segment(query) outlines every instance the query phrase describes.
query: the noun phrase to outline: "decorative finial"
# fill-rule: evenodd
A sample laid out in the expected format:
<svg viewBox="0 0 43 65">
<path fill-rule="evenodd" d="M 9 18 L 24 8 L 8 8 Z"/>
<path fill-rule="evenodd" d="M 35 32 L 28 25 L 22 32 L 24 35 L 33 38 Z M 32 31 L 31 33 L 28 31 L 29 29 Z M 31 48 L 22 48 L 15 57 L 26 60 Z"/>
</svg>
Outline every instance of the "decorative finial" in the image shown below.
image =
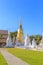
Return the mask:
<svg viewBox="0 0 43 65">
<path fill-rule="evenodd" d="M 22 25 L 22 18 L 20 16 L 20 25 Z"/>
<path fill-rule="evenodd" d="M 22 29 L 22 19 L 20 17 L 20 21 L 19 28 Z"/>
</svg>

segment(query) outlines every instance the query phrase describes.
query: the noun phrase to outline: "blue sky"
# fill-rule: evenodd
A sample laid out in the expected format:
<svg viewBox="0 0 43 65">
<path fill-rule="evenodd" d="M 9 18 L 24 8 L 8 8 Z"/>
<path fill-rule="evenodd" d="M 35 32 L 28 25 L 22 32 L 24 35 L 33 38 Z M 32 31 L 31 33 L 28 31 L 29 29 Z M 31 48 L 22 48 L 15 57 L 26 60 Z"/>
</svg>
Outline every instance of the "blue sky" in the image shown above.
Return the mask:
<svg viewBox="0 0 43 65">
<path fill-rule="evenodd" d="M 22 23 L 23 29 L 25 36 L 27 32 L 29 35 L 41 34 L 43 31 L 43 0 L 0 0 L 0 30 L 6 29 L 10 31 L 14 31 L 18 30 L 19 25 L 20 21 L 20 16 L 22 20 Z"/>
</svg>

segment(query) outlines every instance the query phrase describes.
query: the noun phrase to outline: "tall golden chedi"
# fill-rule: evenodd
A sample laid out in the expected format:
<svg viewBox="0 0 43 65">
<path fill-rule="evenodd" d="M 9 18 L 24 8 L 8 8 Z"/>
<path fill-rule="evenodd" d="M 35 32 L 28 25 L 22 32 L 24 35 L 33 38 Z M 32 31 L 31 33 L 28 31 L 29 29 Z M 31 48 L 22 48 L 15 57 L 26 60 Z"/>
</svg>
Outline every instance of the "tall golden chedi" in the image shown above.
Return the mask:
<svg viewBox="0 0 43 65">
<path fill-rule="evenodd" d="M 24 36 L 22 26 L 21 20 L 19 26 L 19 27 L 17 35 L 17 38 L 19 43 L 24 43 Z"/>
</svg>

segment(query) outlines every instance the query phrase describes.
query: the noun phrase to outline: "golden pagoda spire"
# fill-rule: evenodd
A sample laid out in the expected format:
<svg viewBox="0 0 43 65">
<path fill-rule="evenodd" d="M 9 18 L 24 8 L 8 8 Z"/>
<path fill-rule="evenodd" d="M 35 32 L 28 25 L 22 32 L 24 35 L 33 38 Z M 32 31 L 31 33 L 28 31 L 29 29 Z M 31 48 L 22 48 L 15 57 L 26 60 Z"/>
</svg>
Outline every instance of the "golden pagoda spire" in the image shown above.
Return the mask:
<svg viewBox="0 0 43 65">
<path fill-rule="evenodd" d="M 20 18 L 19 28 L 22 29 L 22 19 Z"/>
<path fill-rule="evenodd" d="M 22 23 L 21 18 L 20 20 L 19 29 L 18 30 L 17 37 L 19 42 L 22 42 L 21 37 L 22 39 L 23 35 Z"/>
</svg>

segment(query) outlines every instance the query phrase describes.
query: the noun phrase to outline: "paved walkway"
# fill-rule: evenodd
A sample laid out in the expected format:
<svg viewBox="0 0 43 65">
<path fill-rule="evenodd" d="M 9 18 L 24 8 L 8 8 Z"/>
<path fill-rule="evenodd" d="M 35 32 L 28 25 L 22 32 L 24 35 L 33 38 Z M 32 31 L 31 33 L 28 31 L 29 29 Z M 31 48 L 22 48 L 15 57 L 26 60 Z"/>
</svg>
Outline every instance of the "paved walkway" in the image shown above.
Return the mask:
<svg viewBox="0 0 43 65">
<path fill-rule="evenodd" d="M 9 65 L 30 65 L 20 59 L 16 57 L 10 53 L 2 49 L 0 49 L 0 50 L 2 54 L 6 60 L 8 64 Z"/>
</svg>

